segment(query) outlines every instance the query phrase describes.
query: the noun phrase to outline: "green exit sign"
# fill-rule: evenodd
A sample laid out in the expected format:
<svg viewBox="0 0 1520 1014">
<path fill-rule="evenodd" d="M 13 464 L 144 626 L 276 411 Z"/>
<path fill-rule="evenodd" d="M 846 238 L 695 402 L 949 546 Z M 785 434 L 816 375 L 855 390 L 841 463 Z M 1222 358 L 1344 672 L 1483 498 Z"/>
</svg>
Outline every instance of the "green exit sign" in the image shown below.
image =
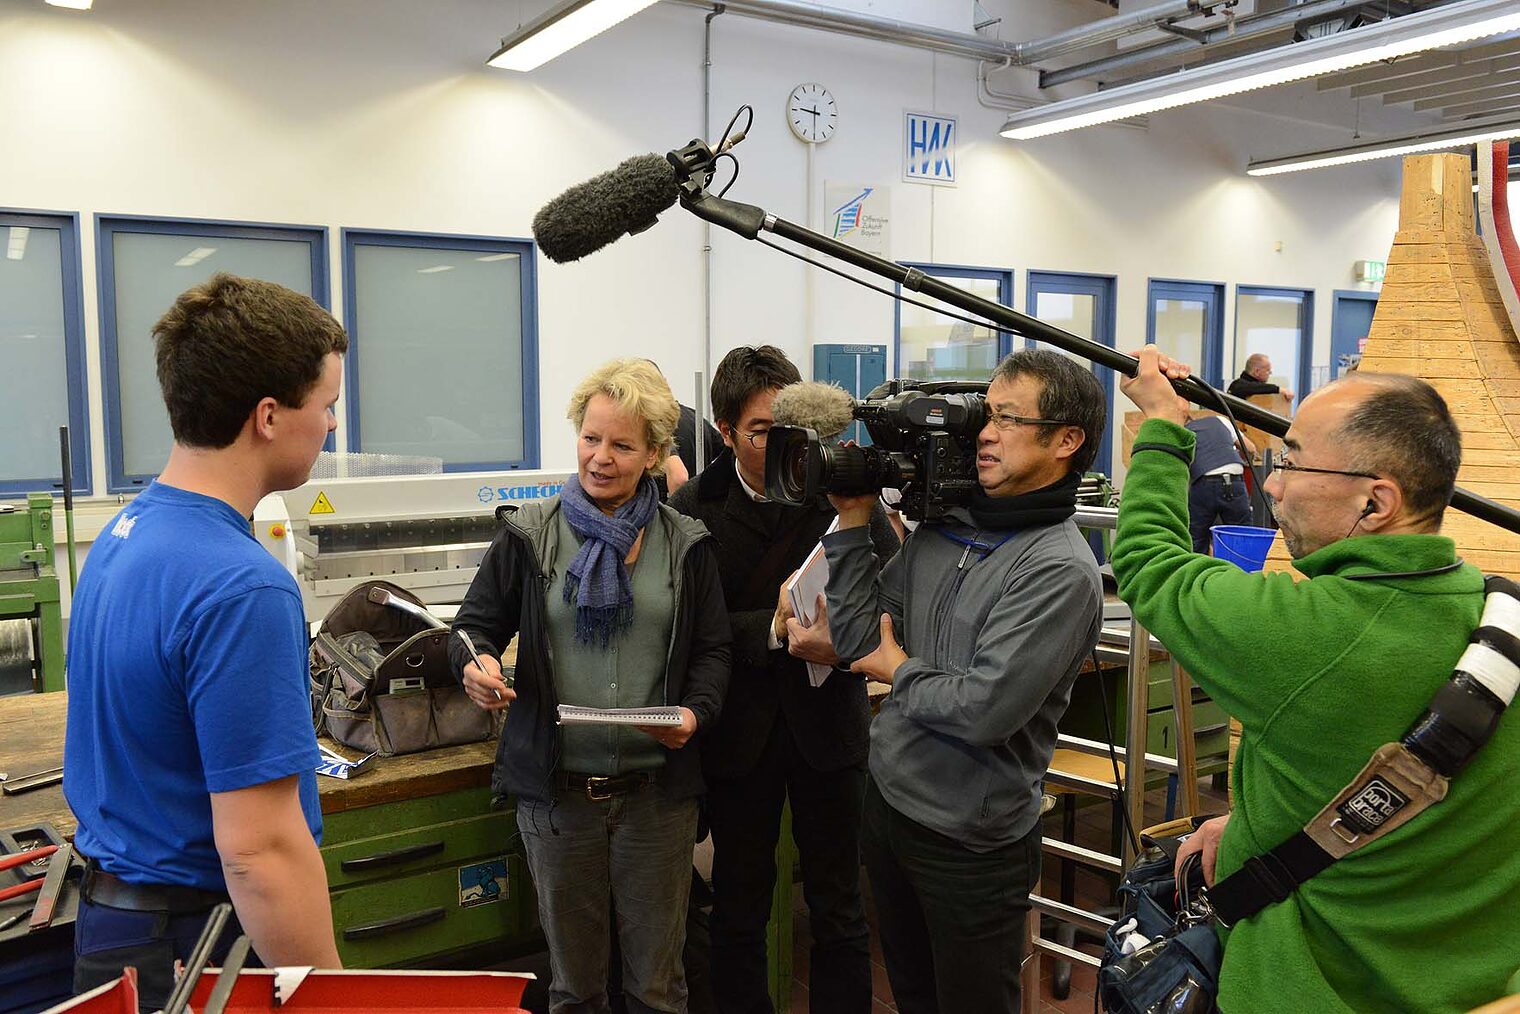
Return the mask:
<svg viewBox="0 0 1520 1014">
<path fill-rule="evenodd" d="M 1386 271 L 1386 262 L 1370 260 L 1359 260 L 1354 263 L 1354 274 L 1357 281 L 1362 282 L 1383 282 Z"/>
</svg>

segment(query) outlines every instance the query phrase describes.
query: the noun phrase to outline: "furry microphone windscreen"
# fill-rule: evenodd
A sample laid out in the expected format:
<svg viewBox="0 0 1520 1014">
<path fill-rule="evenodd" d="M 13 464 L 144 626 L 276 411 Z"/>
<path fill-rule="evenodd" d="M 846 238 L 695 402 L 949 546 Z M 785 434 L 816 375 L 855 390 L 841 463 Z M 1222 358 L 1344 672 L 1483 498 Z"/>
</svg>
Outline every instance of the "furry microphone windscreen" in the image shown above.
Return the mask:
<svg viewBox="0 0 1520 1014">
<path fill-rule="evenodd" d="M 838 385 L 816 381 L 805 381 L 787 385 L 779 390 L 773 402 L 772 413 L 775 424 L 806 427 L 815 430 L 820 439 L 833 439 L 840 435 L 853 420 L 854 398 Z"/>
<path fill-rule="evenodd" d="M 634 234 L 654 225 L 658 215 L 673 205 L 679 196 L 673 168 L 665 158 L 652 153 L 628 158 L 616 168 L 568 189 L 542 207 L 533 220 L 532 231 L 544 255 L 555 263 L 566 263 L 587 256 L 627 234 Z"/>
</svg>

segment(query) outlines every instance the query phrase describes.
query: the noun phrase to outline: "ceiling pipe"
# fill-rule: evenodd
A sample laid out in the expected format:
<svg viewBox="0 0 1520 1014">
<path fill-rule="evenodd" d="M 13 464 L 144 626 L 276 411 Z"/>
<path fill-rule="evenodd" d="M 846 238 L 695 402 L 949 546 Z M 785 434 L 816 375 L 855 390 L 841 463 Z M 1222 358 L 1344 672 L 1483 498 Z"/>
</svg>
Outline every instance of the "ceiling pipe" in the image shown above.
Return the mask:
<svg viewBox="0 0 1520 1014">
<path fill-rule="evenodd" d="M 721 0 L 721 6 L 730 14 L 916 47 L 974 59 L 1002 61 L 1012 59 L 1016 51 L 1015 44 L 966 33 L 952 32 L 918 24 L 856 13 L 792 0 Z M 710 9 L 716 5 L 710 0 L 673 0 L 678 3 Z"/>
<path fill-rule="evenodd" d="M 1016 44 L 1015 65 L 1026 65 L 1037 63 L 1098 44 L 1108 42 L 1173 21 L 1211 12 L 1218 6 L 1234 7 L 1236 0 L 1172 0 L 1056 33 L 1041 39 Z"/>
<path fill-rule="evenodd" d="M 1039 87 L 1043 89 L 1071 81 L 1084 79 L 1150 62 L 1157 59 L 1184 53 L 1201 53 L 1209 46 L 1224 42 L 1243 41 L 1291 26 L 1311 15 L 1320 16 L 1366 5 L 1367 0 L 1308 0 L 1296 6 L 1268 14 L 1239 19 L 1235 24 L 1233 35 L 1228 25 L 1205 30 L 1199 39 L 1181 37 L 1161 42 L 1116 55 L 1041 73 Z"/>
<path fill-rule="evenodd" d="M 963 57 L 1022 66 L 1115 39 L 1222 6 L 1231 6 L 1236 0 L 1169 0 L 1128 13 L 1095 21 L 1039 39 L 1010 43 L 969 33 L 953 32 L 919 24 L 816 5 L 798 0 L 720 0 L 724 10 L 732 14 L 932 50 Z M 715 7 L 714 0 L 672 0 L 679 3 L 706 8 Z"/>
</svg>

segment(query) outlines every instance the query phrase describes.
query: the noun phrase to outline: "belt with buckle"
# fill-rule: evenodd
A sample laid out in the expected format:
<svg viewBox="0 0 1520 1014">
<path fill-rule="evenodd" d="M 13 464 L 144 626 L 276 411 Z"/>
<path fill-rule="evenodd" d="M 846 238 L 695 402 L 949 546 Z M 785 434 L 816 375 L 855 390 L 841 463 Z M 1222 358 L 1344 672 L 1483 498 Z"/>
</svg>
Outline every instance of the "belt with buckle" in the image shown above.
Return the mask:
<svg viewBox="0 0 1520 1014">
<path fill-rule="evenodd" d="M 612 776 L 596 776 L 562 771 L 558 776 L 557 781 L 560 788 L 583 793 L 589 801 L 605 801 L 615 796 L 633 793 L 647 786 L 653 780 L 648 772 L 638 771 Z"/>
<path fill-rule="evenodd" d="M 227 893 L 209 891 L 184 885 L 138 884 L 129 883 L 103 870 L 93 859 L 87 861 L 86 869 L 81 884 L 81 895 L 91 903 L 124 910 L 142 912 L 161 912 L 174 915 L 204 913 L 220 903 L 230 901 Z"/>
</svg>

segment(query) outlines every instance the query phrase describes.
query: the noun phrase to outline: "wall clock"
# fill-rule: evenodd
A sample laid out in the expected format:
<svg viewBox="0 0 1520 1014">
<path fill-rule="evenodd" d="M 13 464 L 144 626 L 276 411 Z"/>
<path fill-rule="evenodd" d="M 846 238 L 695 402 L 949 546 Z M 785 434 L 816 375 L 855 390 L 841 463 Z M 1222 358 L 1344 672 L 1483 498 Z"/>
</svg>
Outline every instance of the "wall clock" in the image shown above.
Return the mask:
<svg viewBox="0 0 1520 1014">
<path fill-rule="evenodd" d="M 786 115 L 788 124 L 794 134 L 804 143 L 815 144 L 828 140 L 833 134 L 838 124 L 838 106 L 832 94 L 822 85 L 815 83 L 804 83 L 795 87 L 788 98 Z"/>
</svg>

